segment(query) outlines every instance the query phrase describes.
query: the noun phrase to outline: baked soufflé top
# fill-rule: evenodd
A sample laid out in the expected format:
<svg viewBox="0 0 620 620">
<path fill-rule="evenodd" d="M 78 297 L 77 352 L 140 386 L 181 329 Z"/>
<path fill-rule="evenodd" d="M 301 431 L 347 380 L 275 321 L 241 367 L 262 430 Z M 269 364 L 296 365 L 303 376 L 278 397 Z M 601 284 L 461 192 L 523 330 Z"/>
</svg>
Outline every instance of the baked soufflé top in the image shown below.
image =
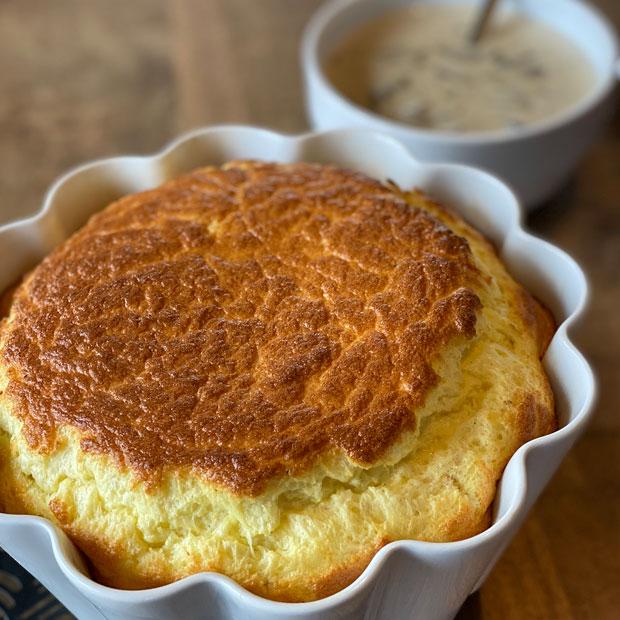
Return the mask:
<svg viewBox="0 0 620 620">
<path fill-rule="evenodd" d="M 3 354 L 10 368 L 7 394 L 16 405 L 30 445 L 40 451 L 52 450 L 58 428 L 67 424 L 79 430 L 83 450 L 110 453 L 149 482 L 169 468 L 187 467 L 237 494 L 257 495 L 273 477 L 302 472 L 329 450 L 342 450 L 355 462 L 368 465 L 379 459 L 404 431 L 416 428 L 416 411 L 438 379 L 430 364 L 452 339 L 473 337 L 480 301 L 472 289 L 481 276 L 474 267 L 468 242 L 427 212 L 408 204 L 396 188 L 351 171 L 305 163 L 286 165 L 241 161 L 194 171 L 155 189 L 123 198 L 101 212 L 39 265 L 16 294 Z"/>
</svg>

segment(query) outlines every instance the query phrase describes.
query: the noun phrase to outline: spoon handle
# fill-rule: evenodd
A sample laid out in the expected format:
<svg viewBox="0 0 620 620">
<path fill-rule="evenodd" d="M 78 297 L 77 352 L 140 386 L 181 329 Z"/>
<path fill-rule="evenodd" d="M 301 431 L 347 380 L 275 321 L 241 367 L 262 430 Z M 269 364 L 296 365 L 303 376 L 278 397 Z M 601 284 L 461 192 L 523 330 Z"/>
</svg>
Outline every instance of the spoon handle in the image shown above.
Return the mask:
<svg viewBox="0 0 620 620">
<path fill-rule="evenodd" d="M 474 23 L 467 36 L 468 40 L 471 44 L 477 43 L 481 37 L 488 23 L 497 4 L 497 0 L 484 0 L 479 9 Z"/>
</svg>

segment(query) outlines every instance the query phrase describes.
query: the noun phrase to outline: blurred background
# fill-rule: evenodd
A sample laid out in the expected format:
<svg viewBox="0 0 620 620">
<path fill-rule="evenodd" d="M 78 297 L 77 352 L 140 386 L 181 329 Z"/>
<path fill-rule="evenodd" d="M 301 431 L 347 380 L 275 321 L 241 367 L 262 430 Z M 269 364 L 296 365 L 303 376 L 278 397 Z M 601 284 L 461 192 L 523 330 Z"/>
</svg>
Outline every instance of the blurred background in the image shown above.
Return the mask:
<svg viewBox="0 0 620 620">
<path fill-rule="evenodd" d="M 202 125 L 233 122 L 262 125 L 286 132 L 307 131 L 298 58 L 299 37 L 306 22 L 321 2 L 315 0 L 0 0 L 0 223 L 37 212 L 46 189 L 57 175 L 84 161 L 122 153 L 148 153 L 158 149 L 181 132 Z M 469 599 L 458 617 L 490 620 L 618 618 L 620 607 L 620 427 L 615 389 L 620 383 L 620 117 L 619 113 L 563 191 L 528 217 L 528 227 L 570 252 L 588 272 L 593 288 L 591 309 L 576 338 L 597 370 L 601 389 L 597 414 L 591 426 L 565 462 L 480 592 Z M 70 617 L 26 574 L 4 556 L 0 558 L 0 619 L 40 620 Z M 620 29 L 620 1 L 598 0 L 594 2 Z"/>
</svg>

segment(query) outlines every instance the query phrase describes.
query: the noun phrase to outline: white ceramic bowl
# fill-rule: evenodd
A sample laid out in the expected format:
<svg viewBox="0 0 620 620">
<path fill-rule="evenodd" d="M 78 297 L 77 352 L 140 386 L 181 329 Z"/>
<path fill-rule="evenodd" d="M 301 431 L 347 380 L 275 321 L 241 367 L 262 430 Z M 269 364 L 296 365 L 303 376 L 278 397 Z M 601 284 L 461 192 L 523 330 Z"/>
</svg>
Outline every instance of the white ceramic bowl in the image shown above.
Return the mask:
<svg viewBox="0 0 620 620">
<path fill-rule="evenodd" d="M 390 138 L 362 130 L 343 130 L 292 137 L 248 127 L 213 127 L 185 135 L 160 153 L 149 157 L 120 157 L 88 164 L 65 175 L 52 186 L 38 215 L 0 228 L 0 289 L 14 281 L 106 204 L 124 194 L 147 189 L 192 168 L 239 158 L 253 158 L 286 162 L 303 160 L 333 163 L 358 170 L 380 179 L 391 178 L 404 188 L 417 186 L 454 208 L 492 240 L 515 277 L 551 308 L 560 324 L 544 360 L 556 396 L 561 428 L 552 434 L 527 443 L 518 450 L 507 465 L 498 488 L 493 525 L 481 534 L 459 542 L 441 543 L 397 541 L 381 549 L 361 576 L 344 590 L 316 602 L 292 604 L 274 602 L 252 595 L 227 577 L 213 573 L 197 574 L 166 586 L 144 591 L 125 591 L 104 587 L 89 578 L 79 553 L 65 535 L 49 521 L 38 517 L 0 514 L 0 545 L 44 584 L 80 619 L 199 619 L 267 620 L 282 619 L 396 620 L 414 617 L 427 620 L 452 618 L 464 600 L 480 584 L 523 521 L 529 509 L 589 419 L 595 391 L 591 369 L 569 340 L 568 331 L 583 311 L 588 289 L 582 270 L 564 252 L 522 230 L 517 200 L 504 184 L 488 174 L 465 166 L 417 163 L 403 146 Z"/>
<path fill-rule="evenodd" d="M 549 197 L 562 186 L 606 122 L 613 108 L 615 83 L 620 71 L 618 40 L 612 26 L 594 7 L 578 0 L 504 0 L 503 4 L 545 23 L 570 38 L 590 60 L 599 77 L 596 87 L 580 102 L 561 114 L 514 132 L 456 133 L 419 129 L 378 115 L 353 103 L 338 92 L 325 77 L 321 65 L 325 57 L 344 36 L 364 23 L 388 11 L 418 3 L 464 4 L 473 0 L 332 0 L 321 7 L 308 24 L 302 41 L 301 60 L 304 75 L 307 113 L 312 126 L 317 130 L 347 127 L 363 127 L 383 132 L 400 140 L 419 160 L 463 163 L 488 170 L 505 180 L 515 191 L 527 209 L 533 208 Z"/>
</svg>

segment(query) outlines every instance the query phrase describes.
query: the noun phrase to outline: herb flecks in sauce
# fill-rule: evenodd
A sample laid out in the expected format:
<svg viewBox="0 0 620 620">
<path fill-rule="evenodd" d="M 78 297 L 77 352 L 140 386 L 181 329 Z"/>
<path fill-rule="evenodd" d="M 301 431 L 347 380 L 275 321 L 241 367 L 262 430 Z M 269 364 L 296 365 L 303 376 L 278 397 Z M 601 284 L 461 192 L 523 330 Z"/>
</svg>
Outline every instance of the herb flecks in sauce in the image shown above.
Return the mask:
<svg viewBox="0 0 620 620">
<path fill-rule="evenodd" d="M 326 71 L 334 85 L 353 101 L 382 115 L 420 127 L 463 132 L 473 131 L 514 130 L 555 115 L 576 103 L 594 87 L 597 77 L 593 68 L 579 49 L 562 35 L 543 24 L 519 15 L 504 13 L 497 16 L 476 46 L 467 43 L 466 33 L 473 16 L 471 6 L 451 5 L 417 5 L 406 9 L 392 12 L 364 26 L 347 37 L 327 60 Z"/>
</svg>

